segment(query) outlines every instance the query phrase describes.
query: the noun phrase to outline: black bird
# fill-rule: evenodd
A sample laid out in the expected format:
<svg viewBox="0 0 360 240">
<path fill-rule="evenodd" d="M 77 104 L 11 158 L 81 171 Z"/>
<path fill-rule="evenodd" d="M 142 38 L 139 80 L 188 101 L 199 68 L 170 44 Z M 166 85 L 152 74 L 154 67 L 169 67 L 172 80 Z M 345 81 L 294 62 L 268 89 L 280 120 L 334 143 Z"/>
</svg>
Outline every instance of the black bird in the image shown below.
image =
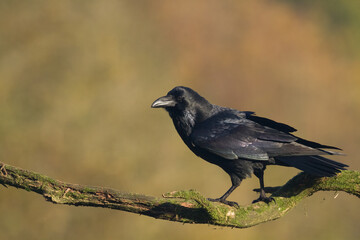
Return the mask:
<svg viewBox="0 0 360 240">
<path fill-rule="evenodd" d="M 267 165 L 277 165 L 294 167 L 315 176 L 332 176 L 344 169 L 347 165 L 326 158 L 319 155 L 339 155 L 339 153 L 323 149 L 331 149 L 342 150 L 336 147 L 324 145 L 297 137 L 290 133 L 297 131 L 293 127 L 265 118 L 257 116 L 253 112 L 236 110 L 211 104 L 196 92 L 188 87 L 179 86 L 174 88 L 165 96 L 158 98 L 150 107 L 155 108 L 165 108 L 168 112 L 178 133 L 187 146 L 198 156 L 211 163 L 217 165 L 230 175 L 232 186 L 224 195 L 216 199 L 208 199 L 233 206 L 238 204 L 225 199 L 238 187 L 243 179 L 251 176 L 252 172 L 260 181 L 260 197 L 252 202 L 262 201 L 269 203 L 275 199 L 266 196 L 264 188 L 264 171 Z"/>
</svg>

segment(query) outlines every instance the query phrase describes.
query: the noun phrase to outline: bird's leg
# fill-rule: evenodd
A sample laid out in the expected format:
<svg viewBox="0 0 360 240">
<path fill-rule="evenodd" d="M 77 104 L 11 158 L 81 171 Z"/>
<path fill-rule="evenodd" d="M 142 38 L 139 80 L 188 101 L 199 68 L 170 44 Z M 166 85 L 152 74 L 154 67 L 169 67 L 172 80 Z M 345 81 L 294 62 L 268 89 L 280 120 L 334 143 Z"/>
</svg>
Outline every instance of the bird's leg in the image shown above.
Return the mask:
<svg viewBox="0 0 360 240">
<path fill-rule="evenodd" d="M 266 193 L 264 189 L 264 174 L 265 166 L 263 169 L 259 170 L 258 169 L 254 171 L 255 177 L 256 175 L 259 179 L 260 183 L 260 194 L 259 198 L 254 200 L 252 203 L 254 203 L 262 201 L 266 203 L 271 203 L 269 202 L 275 201 L 275 199 L 271 197 L 266 197 Z"/>
<path fill-rule="evenodd" d="M 219 198 L 214 199 L 210 198 L 208 198 L 209 201 L 216 202 L 220 202 L 230 206 L 237 207 L 239 206 L 237 202 L 232 201 L 228 201 L 226 200 L 229 195 L 240 185 L 241 181 L 239 178 L 235 177 L 231 177 L 232 182 L 232 186 L 228 189 L 224 195 Z"/>
</svg>

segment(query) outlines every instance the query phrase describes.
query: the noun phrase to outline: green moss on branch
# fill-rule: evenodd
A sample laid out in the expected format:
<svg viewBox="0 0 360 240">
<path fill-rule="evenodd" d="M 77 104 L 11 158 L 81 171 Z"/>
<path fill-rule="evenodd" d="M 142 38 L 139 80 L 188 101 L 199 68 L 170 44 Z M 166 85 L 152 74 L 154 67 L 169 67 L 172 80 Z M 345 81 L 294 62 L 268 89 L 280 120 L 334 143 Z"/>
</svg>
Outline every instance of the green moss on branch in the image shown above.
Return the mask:
<svg viewBox="0 0 360 240">
<path fill-rule="evenodd" d="M 329 178 L 315 178 L 303 173 L 299 174 L 290 180 L 283 186 L 276 189 L 272 196 L 276 201 L 269 204 L 262 203 L 258 203 L 240 207 L 232 207 L 219 203 L 210 202 L 198 192 L 194 190 L 186 191 L 176 191 L 164 194 L 162 198 L 132 193 L 126 193 L 107 188 L 84 186 L 75 184 L 65 183 L 40 174 L 25 170 L 12 166 L 0 163 L 0 183 L 5 186 L 11 186 L 29 191 L 35 192 L 44 196 L 46 200 L 54 203 L 81 206 L 103 207 L 141 214 L 161 219 L 186 223 L 203 223 L 230 227 L 243 228 L 250 227 L 255 225 L 282 217 L 294 207 L 303 199 L 310 196 L 318 191 L 343 191 L 356 196 L 360 198 L 360 173 L 356 171 L 344 171 L 336 176 Z"/>
</svg>

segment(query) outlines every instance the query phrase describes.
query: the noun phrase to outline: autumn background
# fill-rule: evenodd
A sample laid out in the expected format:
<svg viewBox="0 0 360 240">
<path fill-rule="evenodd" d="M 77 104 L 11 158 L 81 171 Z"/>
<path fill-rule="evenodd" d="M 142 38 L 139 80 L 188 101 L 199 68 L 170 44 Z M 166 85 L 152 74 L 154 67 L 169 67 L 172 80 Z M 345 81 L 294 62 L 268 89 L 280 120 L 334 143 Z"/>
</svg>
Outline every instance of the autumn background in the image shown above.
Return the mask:
<svg viewBox="0 0 360 240">
<path fill-rule="evenodd" d="M 181 141 L 165 111 L 149 108 L 152 102 L 175 86 L 181 85 L 190 86 L 214 103 L 238 109 L 256 111 L 258 115 L 290 124 L 299 130 L 298 136 L 343 148 L 347 156 L 334 158 L 350 165 L 352 169 L 360 169 L 360 2 L 356 0 L 283 1 L 279 0 L 233 1 L 229 0 L 169 1 L 164 0 L 110 1 L 0 1 L 0 161 L 44 174 L 66 182 L 109 187 L 124 191 L 158 196 L 169 191 L 194 188 L 207 197 L 218 197 L 230 187 L 230 178 L 222 170 L 194 156 Z M 63 206 L 45 202 L 41 196 L 21 190 L 0 186 L 0 239 L 266 239 L 360 239 L 360 201 L 352 196 L 330 192 L 318 193 L 306 200 L 284 217 L 278 220 L 247 229 L 233 229 L 201 225 L 180 224 L 108 209 Z M 251 189 L 258 187 L 258 179 L 252 178 L 244 181 L 229 199 L 246 205 L 258 196 Z M 300 171 L 281 167 L 268 167 L 265 182 L 268 186 L 281 185 Z"/>
</svg>

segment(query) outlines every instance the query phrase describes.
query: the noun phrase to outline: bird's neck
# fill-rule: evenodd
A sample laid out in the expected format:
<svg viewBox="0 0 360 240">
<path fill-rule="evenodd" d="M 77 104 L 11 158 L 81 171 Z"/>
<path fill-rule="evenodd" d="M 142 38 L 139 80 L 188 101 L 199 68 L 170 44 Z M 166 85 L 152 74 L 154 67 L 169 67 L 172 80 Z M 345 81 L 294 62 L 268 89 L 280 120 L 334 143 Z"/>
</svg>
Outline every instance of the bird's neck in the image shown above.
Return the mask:
<svg viewBox="0 0 360 240">
<path fill-rule="evenodd" d="M 170 115 L 173 121 L 175 127 L 177 131 L 183 140 L 184 140 L 192 133 L 192 129 L 193 129 L 196 123 L 196 116 L 192 113 L 188 111 L 184 111 L 180 113 L 182 114 L 181 115 L 171 116 L 172 115 L 170 112 Z"/>
<path fill-rule="evenodd" d="M 212 113 L 213 107 L 210 103 L 206 105 L 194 106 L 190 108 L 185 109 L 181 111 L 169 111 L 169 113 L 172 119 L 176 129 L 179 134 L 184 140 L 188 137 L 189 137 L 192 132 L 192 131 L 196 124 L 200 123 L 210 117 Z"/>
</svg>

